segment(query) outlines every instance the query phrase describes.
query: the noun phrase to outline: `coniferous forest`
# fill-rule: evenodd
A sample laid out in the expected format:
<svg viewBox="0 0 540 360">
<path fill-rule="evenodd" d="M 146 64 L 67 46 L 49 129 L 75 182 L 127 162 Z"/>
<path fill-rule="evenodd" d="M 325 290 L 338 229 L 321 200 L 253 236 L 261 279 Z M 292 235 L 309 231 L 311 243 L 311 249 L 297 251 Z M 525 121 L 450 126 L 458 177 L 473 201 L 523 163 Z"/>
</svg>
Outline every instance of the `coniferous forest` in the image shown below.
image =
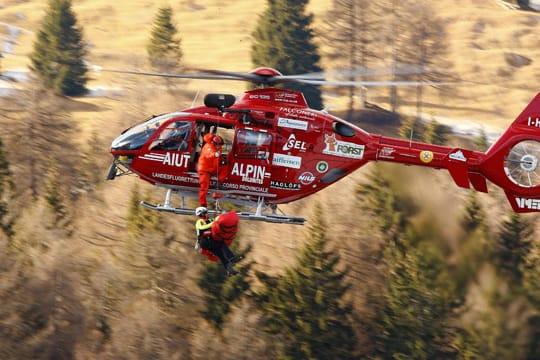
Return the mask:
<svg viewBox="0 0 540 360">
<path fill-rule="evenodd" d="M 93 36 L 95 17 L 89 15 L 93 1 L 46 0 L 40 1 L 8 1 L 0 13 L 0 24 L 26 24 L 20 6 L 40 7 L 34 28 L 24 35 L 32 39 L 25 55 L 4 49 L 0 62 L 1 81 L 12 85 L 0 98 L 0 359 L 528 359 L 540 359 L 540 245 L 536 214 L 514 214 L 501 190 L 490 184 L 489 195 L 459 188 L 445 171 L 378 163 L 370 164 L 314 196 L 284 206 L 287 212 L 308 218 L 306 226 L 242 222 L 232 250 L 245 256 L 234 277 L 227 277 L 220 264 L 207 261 L 194 249 L 195 231 L 192 217 L 154 212 L 139 205 L 141 201 L 163 202 L 164 192 L 133 177 L 105 181 L 110 162 L 109 143 L 124 130 L 152 114 L 189 107 L 193 100 L 189 81 L 96 73 L 96 65 L 108 60 L 115 67 L 178 73 L 198 66 L 189 53 L 191 39 L 182 31 L 190 25 L 178 21 L 185 12 L 193 22 L 217 8 L 224 17 L 229 5 L 205 5 L 203 1 L 147 2 L 144 12 L 151 13 L 141 32 L 146 47 L 130 53 L 110 55 Z M 469 61 L 457 55 L 451 18 L 431 1 L 318 0 L 316 16 L 309 0 L 260 0 L 247 35 L 248 51 L 235 55 L 249 60 L 252 67 L 269 66 L 289 75 L 348 69 L 346 80 L 368 80 L 382 63 L 393 72 L 383 74 L 384 80 L 455 82 L 468 76 L 445 71 Z M 339 97 L 343 107 L 331 112 L 373 132 L 420 141 L 485 151 L 493 141 L 487 130 L 464 133 L 435 119 L 435 105 L 464 112 L 471 109 L 454 105 L 470 97 L 470 84 L 464 88 L 342 88 L 284 84 L 304 93 L 311 107 L 321 110 Z M 474 74 L 519 90 L 499 92 L 481 91 L 482 79 L 477 80 L 478 96 L 502 101 L 480 111 L 491 116 L 506 115 L 510 101 L 520 110 L 539 89 L 540 64 L 520 62 L 507 54 L 540 48 L 538 14 L 530 11 L 529 2 L 514 2 L 524 10 L 509 10 L 494 2 L 488 5 L 472 0 L 440 1 L 448 6 L 482 6 L 477 22 L 468 24 L 471 50 L 479 52 Z M 505 65 L 484 74 L 480 64 L 486 51 L 493 62 L 503 41 L 488 33 L 497 26 L 488 13 L 509 16 L 528 30 L 513 33 L 514 44 L 500 59 Z M 108 19 L 112 38 L 123 13 L 97 1 Z M 12 63 L 22 57 L 29 73 L 24 80 L 12 78 Z M 113 89 L 103 95 L 95 92 L 101 75 Z"/>
</svg>

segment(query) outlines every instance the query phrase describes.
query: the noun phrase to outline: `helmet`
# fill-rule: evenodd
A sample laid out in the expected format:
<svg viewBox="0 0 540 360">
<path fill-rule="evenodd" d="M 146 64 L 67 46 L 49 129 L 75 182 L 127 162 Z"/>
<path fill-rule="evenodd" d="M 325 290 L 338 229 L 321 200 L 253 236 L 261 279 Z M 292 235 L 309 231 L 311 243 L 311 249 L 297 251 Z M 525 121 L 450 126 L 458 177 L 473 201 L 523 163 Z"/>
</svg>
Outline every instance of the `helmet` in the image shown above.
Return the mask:
<svg viewBox="0 0 540 360">
<path fill-rule="evenodd" d="M 223 145 L 224 143 L 224 141 L 222 137 L 220 136 L 215 136 L 212 138 L 212 142 L 217 145 Z"/>
<path fill-rule="evenodd" d="M 208 211 L 206 207 L 197 207 L 195 211 L 196 216 L 203 217 L 201 216 L 206 216 Z"/>
</svg>

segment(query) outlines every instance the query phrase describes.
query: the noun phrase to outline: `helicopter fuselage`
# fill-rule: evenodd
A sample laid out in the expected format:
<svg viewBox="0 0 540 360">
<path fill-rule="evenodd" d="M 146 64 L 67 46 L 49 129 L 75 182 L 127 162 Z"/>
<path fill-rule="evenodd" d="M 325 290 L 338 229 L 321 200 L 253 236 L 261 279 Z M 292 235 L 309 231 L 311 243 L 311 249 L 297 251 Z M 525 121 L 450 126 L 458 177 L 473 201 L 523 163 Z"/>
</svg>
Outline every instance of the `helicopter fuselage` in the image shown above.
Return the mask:
<svg viewBox="0 0 540 360">
<path fill-rule="evenodd" d="M 279 204 L 296 200 L 318 191 L 346 176 L 366 163 L 370 157 L 365 152 L 377 151 L 370 146 L 372 138 L 367 132 L 327 113 L 310 109 L 301 93 L 289 90 L 268 88 L 248 91 L 229 107 L 225 108 L 203 106 L 158 116 L 127 130 L 112 143 L 111 152 L 119 164 L 152 184 L 181 190 L 198 189 L 198 177 L 196 165 L 204 134 L 210 132 L 221 135 L 226 142 L 218 172 L 226 173 L 225 180 L 218 186 L 226 197 L 253 200 L 263 197 L 268 204 Z M 210 187 L 216 187 L 217 178 Z"/>
<path fill-rule="evenodd" d="M 114 160 L 108 179 L 115 178 L 119 168 L 121 173 L 132 172 L 152 184 L 187 194 L 197 194 L 199 186 L 197 162 L 205 134 L 210 133 L 222 136 L 226 143 L 222 153 L 218 171 L 221 176 L 212 179 L 211 188 L 233 203 L 258 203 L 272 206 L 298 200 L 321 190 L 341 179 L 370 161 L 382 161 L 447 169 L 458 186 L 487 193 L 487 179 L 503 188 L 515 211 L 520 212 L 540 211 L 538 156 L 540 149 L 539 122 L 540 94 L 536 97 L 486 153 L 470 150 L 417 142 L 371 134 L 335 116 L 309 108 L 302 93 L 286 89 L 265 88 L 247 91 L 238 98 L 224 94 L 210 94 L 205 97 L 205 105 L 176 112 L 156 116 L 127 130 L 112 143 L 111 150 Z"/>
</svg>

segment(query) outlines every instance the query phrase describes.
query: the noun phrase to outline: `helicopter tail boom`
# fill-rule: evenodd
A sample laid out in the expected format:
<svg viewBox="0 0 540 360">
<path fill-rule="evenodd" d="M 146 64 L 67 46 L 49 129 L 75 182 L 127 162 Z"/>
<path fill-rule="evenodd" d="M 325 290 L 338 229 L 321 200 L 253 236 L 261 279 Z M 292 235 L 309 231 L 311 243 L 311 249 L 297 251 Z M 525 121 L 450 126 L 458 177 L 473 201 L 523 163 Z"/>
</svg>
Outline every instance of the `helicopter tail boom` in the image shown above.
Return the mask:
<svg viewBox="0 0 540 360">
<path fill-rule="evenodd" d="M 519 213 L 530 212 L 540 212 L 540 92 L 534 98 L 497 140 L 484 154 L 464 149 L 454 149 L 445 157 L 444 167 L 448 169 L 452 177 L 459 187 L 469 188 L 470 183 L 477 191 L 488 192 L 486 179 L 503 189 L 514 211 Z"/>
<path fill-rule="evenodd" d="M 455 183 L 460 187 L 465 188 L 472 187 L 479 192 L 488 192 L 487 180 L 502 188 L 505 192 L 512 207 L 516 212 L 540 212 L 540 92 L 535 97 L 500 137 L 485 153 L 461 148 L 454 148 L 385 137 L 381 136 L 375 141 L 378 145 L 375 160 L 395 162 L 412 165 L 418 165 L 441 169 L 447 169 Z"/>
<path fill-rule="evenodd" d="M 479 166 L 484 156 L 483 153 L 478 152 L 461 148 L 454 148 L 443 146 L 403 140 L 381 136 L 377 141 L 378 147 L 376 157 L 376 161 L 382 161 L 395 162 L 410 165 L 416 165 L 438 169 L 447 169 L 455 183 L 460 187 L 467 188 L 471 186 L 478 191 L 487 192 L 487 185 L 485 176 L 481 172 Z"/>
</svg>

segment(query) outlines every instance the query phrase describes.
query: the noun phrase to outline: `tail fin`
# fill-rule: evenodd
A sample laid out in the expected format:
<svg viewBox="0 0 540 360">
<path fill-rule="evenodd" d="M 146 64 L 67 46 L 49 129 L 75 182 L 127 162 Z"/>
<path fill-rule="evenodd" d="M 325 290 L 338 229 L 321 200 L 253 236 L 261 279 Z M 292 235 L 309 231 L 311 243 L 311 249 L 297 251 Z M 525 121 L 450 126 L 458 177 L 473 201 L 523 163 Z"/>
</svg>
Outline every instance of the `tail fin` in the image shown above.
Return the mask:
<svg viewBox="0 0 540 360">
<path fill-rule="evenodd" d="M 540 92 L 533 99 L 495 143 L 490 147 L 486 153 L 488 155 L 501 149 L 504 145 L 511 137 L 522 134 L 522 135 L 529 134 L 531 135 L 530 139 L 539 140 L 540 138 Z"/>
<path fill-rule="evenodd" d="M 535 97 L 501 136 L 488 150 L 480 166 L 481 173 L 492 182 L 503 188 L 515 212 L 535 212 L 540 211 L 540 177 L 540 92 Z"/>
</svg>

